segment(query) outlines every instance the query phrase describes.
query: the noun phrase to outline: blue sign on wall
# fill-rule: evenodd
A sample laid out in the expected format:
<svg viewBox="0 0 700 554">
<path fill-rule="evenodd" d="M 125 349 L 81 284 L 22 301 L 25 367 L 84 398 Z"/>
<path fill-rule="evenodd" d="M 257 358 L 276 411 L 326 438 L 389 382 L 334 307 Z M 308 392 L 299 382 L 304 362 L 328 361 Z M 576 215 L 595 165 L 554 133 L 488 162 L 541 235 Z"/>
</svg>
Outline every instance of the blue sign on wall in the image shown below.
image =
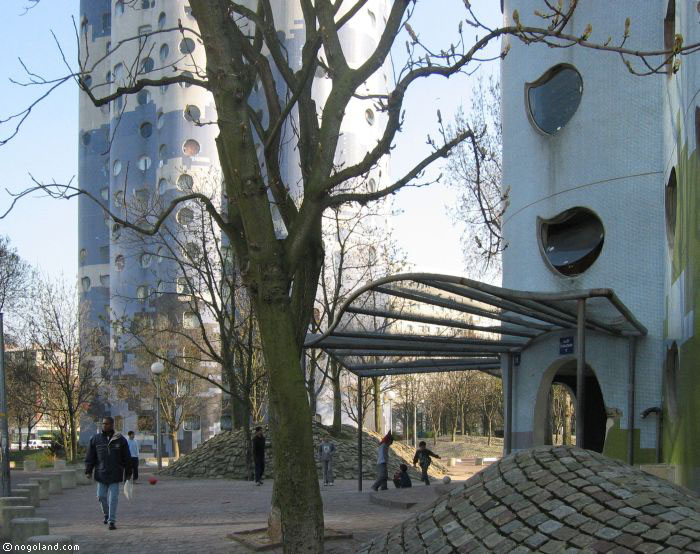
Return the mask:
<svg viewBox="0 0 700 554">
<path fill-rule="evenodd" d="M 568 337 L 560 337 L 559 350 L 559 355 L 569 355 L 574 353 L 574 339 L 573 335 Z"/>
</svg>

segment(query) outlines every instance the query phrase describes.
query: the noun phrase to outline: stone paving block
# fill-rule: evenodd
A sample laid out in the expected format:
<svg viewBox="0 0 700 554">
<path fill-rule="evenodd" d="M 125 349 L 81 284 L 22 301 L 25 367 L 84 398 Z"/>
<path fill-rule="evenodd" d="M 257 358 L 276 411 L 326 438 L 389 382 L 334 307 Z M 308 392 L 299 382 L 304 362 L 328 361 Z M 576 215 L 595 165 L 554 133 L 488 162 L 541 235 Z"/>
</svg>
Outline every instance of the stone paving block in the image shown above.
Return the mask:
<svg viewBox="0 0 700 554">
<path fill-rule="evenodd" d="M 610 551 L 615 548 L 615 544 L 609 542 L 604 540 L 600 540 L 593 543 L 588 547 L 594 552 L 601 553 L 606 553 Z"/>
<path fill-rule="evenodd" d="M 573 513 L 567 517 L 563 520 L 567 525 L 572 527 L 577 528 L 586 523 L 592 520 L 589 518 L 578 513 Z"/>
<path fill-rule="evenodd" d="M 534 549 L 537 548 L 548 540 L 546 536 L 538 532 L 525 539 L 525 544 Z"/>
<path fill-rule="evenodd" d="M 670 546 L 676 547 L 681 549 L 685 547 L 691 542 L 691 538 L 681 535 L 671 535 L 666 542 Z"/>
<path fill-rule="evenodd" d="M 627 533 L 623 533 L 613 540 L 615 543 L 625 547 L 633 549 L 644 541 L 638 536 L 632 535 Z"/>
<path fill-rule="evenodd" d="M 558 521 L 550 519 L 538 525 L 538 530 L 543 533 L 547 534 L 551 534 L 558 529 L 562 527 L 562 523 Z"/>
<path fill-rule="evenodd" d="M 488 549 L 493 550 L 495 546 L 504 541 L 505 537 L 501 535 L 497 530 L 483 539 L 483 543 Z"/>
<path fill-rule="evenodd" d="M 559 540 L 568 541 L 577 535 L 578 533 L 576 530 L 569 527 L 561 527 L 552 533 L 553 537 Z"/>
<path fill-rule="evenodd" d="M 612 540 L 621 535 L 621 531 L 610 527 L 603 527 L 595 532 L 595 536 L 602 539 L 607 540 Z"/>
</svg>

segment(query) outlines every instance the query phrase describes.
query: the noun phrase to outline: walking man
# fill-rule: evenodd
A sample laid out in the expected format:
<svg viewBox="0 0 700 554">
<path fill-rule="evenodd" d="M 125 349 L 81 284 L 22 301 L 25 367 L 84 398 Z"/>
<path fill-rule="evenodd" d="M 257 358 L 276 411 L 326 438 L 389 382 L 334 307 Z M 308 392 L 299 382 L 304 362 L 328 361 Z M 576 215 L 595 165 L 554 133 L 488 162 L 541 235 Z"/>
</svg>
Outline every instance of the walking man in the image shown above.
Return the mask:
<svg viewBox="0 0 700 554">
<path fill-rule="evenodd" d="M 109 524 L 109 530 L 115 530 L 116 515 L 118 502 L 119 484 L 129 479 L 131 472 L 129 445 L 121 433 L 114 431 L 114 421 L 113 417 L 105 416 L 102 422 L 102 432 L 93 436 L 89 443 L 85 460 L 85 472 L 88 479 L 93 477 L 97 483 L 97 496 L 101 506 L 104 517 L 104 524 Z"/>
<path fill-rule="evenodd" d="M 319 454 L 323 471 L 324 485 L 334 486 L 333 467 L 333 455 L 335 451 L 335 445 L 326 438 L 325 437 L 319 446 Z"/>
<path fill-rule="evenodd" d="M 134 484 L 136 484 L 138 478 L 139 456 L 139 449 L 138 442 L 135 440 L 133 431 L 128 431 L 128 437 L 127 441 L 129 448 L 130 456 L 131 460 L 132 474 Z"/>
<path fill-rule="evenodd" d="M 374 484 L 370 487 L 375 491 L 380 490 L 387 490 L 388 472 L 388 464 L 389 448 L 393 441 L 393 437 L 391 431 L 381 440 L 378 448 L 377 459 L 377 471 L 378 477 Z"/>
<path fill-rule="evenodd" d="M 255 481 L 256 485 L 263 485 L 262 477 L 265 466 L 265 448 L 266 438 L 264 437 L 262 427 L 257 426 L 255 430 L 255 434 L 252 440 L 252 446 L 255 469 Z"/>
</svg>

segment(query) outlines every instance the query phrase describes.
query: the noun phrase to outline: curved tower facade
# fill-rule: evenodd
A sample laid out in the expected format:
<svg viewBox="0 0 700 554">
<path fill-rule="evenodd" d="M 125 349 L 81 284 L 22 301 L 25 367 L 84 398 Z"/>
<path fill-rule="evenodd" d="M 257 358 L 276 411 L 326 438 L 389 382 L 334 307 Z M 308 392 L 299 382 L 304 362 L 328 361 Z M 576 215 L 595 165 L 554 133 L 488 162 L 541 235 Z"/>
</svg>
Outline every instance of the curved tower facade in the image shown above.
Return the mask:
<svg viewBox="0 0 700 554">
<path fill-rule="evenodd" d="M 505 235 L 508 245 L 503 257 L 503 286 L 523 290 L 554 292 L 598 288 L 612 288 L 649 332 L 637 342 L 635 372 L 631 382 L 629 340 L 588 334 L 586 341 L 587 374 L 585 382 L 587 447 L 627 460 L 629 433 L 633 433 L 634 463 L 652 463 L 659 456 L 669 462 L 674 446 L 663 444 L 655 415 L 640 416 L 649 408 L 667 408 L 663 393 L 669 350 L 678 340 L 695 342 L 692 301 L 697 275 L 691 276 L 692 262 L 684 274 L 677 269 L 678 248 L 688 248 L 678 237 L 680 220 L 676 216 L 692 198 L 671 197 L 668 181 L 695 146 L 695 114 L 698 88 L 697 59 L 684 57 L 680 73 L 640 77 L 630 74 L 617 55 L 581 48 L 554 49 L 538 45 L 526 46 L 516 40 L 510 39 L 512 49 L 502 63 L 504 186 L 510 188 L 510 205 L 505 215 Z M 545 443 L 548 392 L 554 381 L 571 387 L 575 395 L 575 363 L 571 333 L 561 332 L 526 350 L 514 372 L 513 447 L 522 448 Z M 581 2 L 568 31 L 580 37 L 589 22 L 593 29 L 591 40 L 603 43 L 609 37 L 620 38 L 628 15 L 633 23 L 626 48 L 654 50 L 673 43 L 674 34 L 683 32 L 686 43 L 698 40 L 698 29 L 688 3 L 663 0 L 640 3 L 623 0 L 601 7 L 597 3 Z M 508 20 L 517 8 L 524 25 L 542 25 L 529 1 L 505 0 L 504 13 Z M 697 483 L 698 452 L 695 446 L 695 478 L 688 473 L 680 481 Z M 696 394 L 694 404 L 697 410 L 698 379 L 687 377 Z M 665 419 L 662 433 L 672 429 L 672 423 Z"/>
<path fill-rule="evenodd" d="M 198 87 L 175 84 L 168 86 L 148 87 L 97 109 L 83 92 L 80 96 L 80 136 L 79 179 L 81 187 L 106 204 L 115 213 L 127 214 L 131 220 L 152 221 L 155 213 L 179 194 L 195 189 L 217 197 L 220 193 L 220 175 L 215 140 L 217 134 L 216 115 L 212 95 Z M 177 280 L 178 264 L 156 244 L 112 223 L 97 203 L 81 196 L 79 208 L 80 275 L 84 300 L 88 301 L 91 325 L 103 327 L 106 345 L 110 346 L 113 378 L 89 417 L 82 422 L 82 438 L 87 440 L 95 430 L 93 418 L 110 412 L 124 429 L 142 430 L 141 417 L 152 416 L 154 406 L 151 398 L 125 398 L 118 393 L 119 381 L 150 378 L 148 365 L 135 355 L 120 327 L 120 321 L 163 316 L 184 324 L 186 304 L 181 301 Z M 179 25 L 196 28 L 187 0 L 81 0 L 81 59 L 91 71 L 88 81 L 96 97 L 102 97 L 145 76 L 156 79 L 177 72 L 203 75 L 206 64 L 203 44 L 182 35 L 179 31 L 157 32 Z M 338 163 L 355 163 L 378 140 L 383 128 L 383 117 L 369 101 L 352 100 L 338 153 Z M 343 31 L 343 45 L 351 66 L 360 63 L 377 43 L 390 6 L 386 0 L 372 0 Z M 295 70 L 300 61 L 304 38 L 303 17 L 297 2 L 276 2 L 275 20 Z M 181 447 L 185 452 L 221 429 L 221 396 L 214 387 L 204 392 L 208 399 L 195 428 L 180 433 Z M 301 195 L 301 176 L 292 127 L 287 124 L 281 165 L 293 196 Z M 373 170 L 359 186 L 370 188 L 387 184 L 387 164 Z M 320 71 L 314 79 L 314 94 L 320 106 L 325 101 L 331 82 Z M 386 92 L 388 72 L 381 70 L 367 84 L 374 91 Z M 175 234 L 183 233 L 184 205 L 167 222 Z M 137 437 L 147 445 L 153 441 L 153 434 L 145 430 Z M 278 230 L 281 237 L 286 233 L 280 220 Z"/>
</svg>

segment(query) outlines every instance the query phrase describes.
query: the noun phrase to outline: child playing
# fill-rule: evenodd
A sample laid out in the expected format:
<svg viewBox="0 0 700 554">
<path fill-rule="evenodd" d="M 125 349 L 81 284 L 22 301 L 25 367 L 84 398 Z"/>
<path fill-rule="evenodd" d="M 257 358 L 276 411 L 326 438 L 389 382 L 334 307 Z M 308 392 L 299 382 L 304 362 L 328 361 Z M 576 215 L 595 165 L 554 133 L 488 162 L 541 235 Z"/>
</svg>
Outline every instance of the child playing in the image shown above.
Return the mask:
<svg viewBox="0 0 700 554">
<path fill-rule="evenodd" d="M 440 459 L 440 456 L 427 449 L 425 441 L 420 441 L 418 449 L 414 456 L 413 463 L 414 467 L 418 461 L 422 471 L 421 479 L 426 485 L 430 485 L 430 482 L 427 470 L 431 462 L 432 457 Z"/>
<path fill-rule="evenodd" d="M 393 479 L 396 488 L 412 488 L 412 483 L 410 477 L 407 472 L 408 468 L 406 464 L 400 464 L 400 470 L 395 473 Z"/>
</svg>

